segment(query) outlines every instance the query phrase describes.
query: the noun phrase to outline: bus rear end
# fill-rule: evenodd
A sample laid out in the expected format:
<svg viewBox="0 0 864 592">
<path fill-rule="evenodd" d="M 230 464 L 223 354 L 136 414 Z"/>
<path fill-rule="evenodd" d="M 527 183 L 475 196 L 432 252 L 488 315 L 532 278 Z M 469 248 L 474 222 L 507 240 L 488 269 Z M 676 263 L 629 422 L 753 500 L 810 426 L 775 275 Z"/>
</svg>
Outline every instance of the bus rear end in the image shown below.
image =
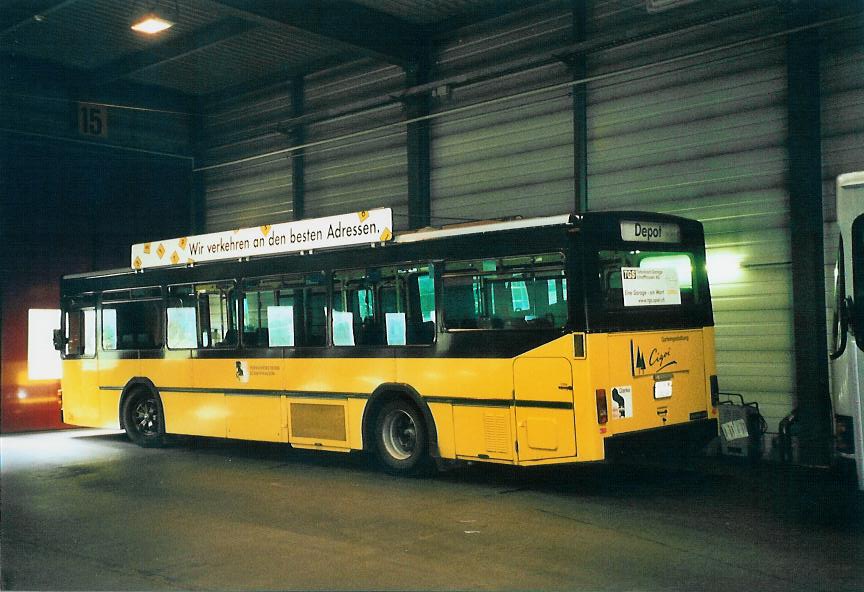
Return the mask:
<svg viewBox="0 0 864 592">
<path fill-rule="evenodd" d="M 580 229 L 585 275 L 588 377 L 585 385 L 597 411 L 590 425 L 605 444 L 596 451 L 604 456 L 616 445 L 637 442 L 641 448 L 649 440 L 672 446 L 701 447 L 717 434 L 716 422 L 718 389 L 715 361 L 713 317 L 706 269 L 703 228 L 699 222 L 668 216 L 640 213 L 586 215 Z"/>
</svg>

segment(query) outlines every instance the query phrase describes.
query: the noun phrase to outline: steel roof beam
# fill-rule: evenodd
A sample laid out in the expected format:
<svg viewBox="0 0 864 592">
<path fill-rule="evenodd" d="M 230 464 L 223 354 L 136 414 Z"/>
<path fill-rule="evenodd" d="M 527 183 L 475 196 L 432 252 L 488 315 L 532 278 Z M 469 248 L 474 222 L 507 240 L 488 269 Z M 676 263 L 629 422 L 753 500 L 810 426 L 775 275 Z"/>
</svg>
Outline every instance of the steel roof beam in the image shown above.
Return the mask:
<svg viewBox="0 0 864 592">
<path fill-rule="evenodd" d="M 662 34 L 680 34 L 688 30 L 722 19 L 739 17 L 763 10 L 775 10 L 770 3 L 774 0 L 758 0 L 755 5 L 749 0 L 738 0 L 733 3 L 723 4 L 721 12 L 702 15 L 695 19 L 665 23 L 655 28 L 646 28 L 640 25 L 638 30 L 613 31 L 546 52 L 495 64 L 467 72 L 445 77 L 390 93 L 360 100 L 356 102 L 309 114 L 283 122 L 282 126 L 306 125 L 336 117 L 355 113 L 393 103 L 411 96 L 428 92 L 443 87 L 457 87 L 481 82 L 559 62 L 572 63 L 573 59 L 598 51 L 637 43 Z"/>
<path fill-rule="evenodd" d="M 185 57 L 191 54 L 221 43 L 255 28 L 258 24 L 233 17 L 229 17 L 203 27 L 186 35 L 174 38 L 158 45 L 115 60 L 92 71 L 90 79 L 98 81 L 98 84 L 104 84 L 134 73 Z"/>
<path fill-rule="evenodd" d="M 355 47 L 363 53 L 391 64 L 407 67 L 416 61 L 418 53 L 425 47 L 426 36 L 424 29 L 391 15 L 343 0 L 294 0 L 290 2 L 279 0 L 215 0 L 220 4 L 242 11 L 244 16 L 255 17 L 299 29 Z"/>
<path fill-rule="evenodd" d="M 193 113 L 197 105 L 191 96 L 156 86 L 121 81 L 108 88 L 97 89 L 91 84 L 84 82 L 90 79 L 90 71 L 62 66 L 42 60 L 0 53 L 0 75 L 6 84 L 0 89 L 0 94 L 34 94 L 38 96 L 55 96 L 62 100 L 129 105 L 135 108 L 172 110 L 187 113 Z"/>
<path fill-rule="evenodd" d="M 202 99 L 208 107 L 225 100 L 229 100 L 252 91 L 282 83 L 291 82 L 295 77 L 308 75 L 326 69 L 344 64 L 357 58 L 347 51 L 332 56 L 328 56 L 320 61 L 310 62 L 303 65 L 302 69 L 283 67 L 278 70 L 259 77 L 224 88 L 202 96 Z"/>
<path fill-rule="evenodd" d="M 524 10 L 540 4 L 546 0 L 499 0 L 493 4 L 470 10 L 464 13 L 449 17 L 439 22 L 429 26 L 429 33 L 433 40 L 437 40 L 450 34 L 455 30 L 479 24 L 510 13 Z"/>
<path fill-rule="evenodd" d="M 20 0 L 5 4 L 0 12 L 0 36 L 7 34 L 33 21 L 38 17 L 45 17 L 57 10 L 76 1 L 77 0 Z"/>
</svg>

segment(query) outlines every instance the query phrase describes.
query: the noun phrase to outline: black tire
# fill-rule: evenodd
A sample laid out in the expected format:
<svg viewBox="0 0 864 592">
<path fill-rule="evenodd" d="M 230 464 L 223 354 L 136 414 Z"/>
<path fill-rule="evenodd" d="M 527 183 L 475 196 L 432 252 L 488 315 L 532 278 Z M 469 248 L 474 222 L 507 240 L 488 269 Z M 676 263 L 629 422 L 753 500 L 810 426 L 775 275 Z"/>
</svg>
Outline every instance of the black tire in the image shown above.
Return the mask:
<svg viewBox="0 0 864 592">
<path fill-rule="evenodd" d="M 162 405 L 158 395 L 147 389 L 139 389 L 130 394 L 124 401 L 122 408 L 123 425 L 130 440 L 142 447 L 159 447 L 165 445 L 165 428 Z"/>
<path fill-rule="evenodd" d="M 421 412 L 412 404 L 402 399 L 396 399 L 384 405 L 376 417 L 375 428 L 375 440 L 377 456 L 384 470 L 392 475 L 411 476 L 421 474 L 428 464 L 428 432 Z"/>
</svg>

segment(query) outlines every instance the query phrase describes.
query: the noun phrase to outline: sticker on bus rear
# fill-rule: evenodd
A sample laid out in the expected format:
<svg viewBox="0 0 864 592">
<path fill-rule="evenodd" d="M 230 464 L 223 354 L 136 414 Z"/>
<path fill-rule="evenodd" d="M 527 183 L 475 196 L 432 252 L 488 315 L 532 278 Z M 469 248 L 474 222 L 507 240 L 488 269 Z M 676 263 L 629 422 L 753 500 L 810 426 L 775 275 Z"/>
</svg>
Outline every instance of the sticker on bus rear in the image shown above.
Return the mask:
<svg viewBox="0 0 864 592">
<path fill-rule="evenodd" d="M 659 399 L 668 398 L 672 396 L 672 380 L 661 380 L 655 382 L 654 387 L 654 398 Z"/>
<path fill-rule="evenodd" d="M 646 268 L 622 267 L 621 271 L 624 307 L 671 305 L 681 305 L 681 294 L 676 270 L 671 268 Z"/>
<path fill-rule="evenodd" d="M 627 385 L 625 386 L 616 386 L 611 389 L 612 403 L 612 419 L 627 419 L 633 417 L 632 390 L 632 386 Z"/>
</svg>

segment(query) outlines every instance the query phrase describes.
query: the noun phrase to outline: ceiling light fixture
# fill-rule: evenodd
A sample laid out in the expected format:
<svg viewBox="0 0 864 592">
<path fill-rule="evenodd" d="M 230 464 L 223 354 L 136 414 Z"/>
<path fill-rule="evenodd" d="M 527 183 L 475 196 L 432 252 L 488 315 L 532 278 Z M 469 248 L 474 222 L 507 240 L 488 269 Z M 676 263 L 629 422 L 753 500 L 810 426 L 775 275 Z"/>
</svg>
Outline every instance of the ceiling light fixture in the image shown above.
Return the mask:
<svg viewBox="0 0 864 592">
<path fill-rule="evenodd" d="M 154 34 L 165 30 L 173 26 L 173 22 L 161 18 L 152 12 L 143 16 L 131 26 L 131 29 L 137 32 L 148 34 Z"/>
</svg>

